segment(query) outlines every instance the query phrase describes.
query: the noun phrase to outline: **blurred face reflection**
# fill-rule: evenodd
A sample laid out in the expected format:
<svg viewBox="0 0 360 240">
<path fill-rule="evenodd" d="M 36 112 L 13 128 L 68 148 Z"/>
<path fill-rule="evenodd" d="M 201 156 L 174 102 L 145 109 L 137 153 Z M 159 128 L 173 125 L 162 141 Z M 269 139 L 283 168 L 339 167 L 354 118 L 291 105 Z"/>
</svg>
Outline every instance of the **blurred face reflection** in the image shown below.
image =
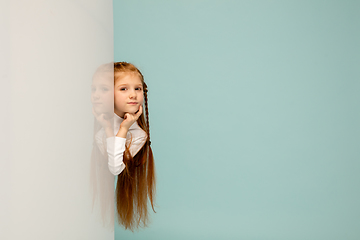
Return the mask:
<svg viewBox="0 0 360 240">
<path fill-rule="evenodd" d="M 95 74 L 93 80 L 91 87 L 91 100 L 93 107 L 94 111 L 98 114 L 102 113 L 112 115 L 113 113 L 113 109 L 114 105 L 113 100 L 114 100 L 113 89 L 114 88 L 113 81 L 113 73 L 100 72 Z"/>
</svg>

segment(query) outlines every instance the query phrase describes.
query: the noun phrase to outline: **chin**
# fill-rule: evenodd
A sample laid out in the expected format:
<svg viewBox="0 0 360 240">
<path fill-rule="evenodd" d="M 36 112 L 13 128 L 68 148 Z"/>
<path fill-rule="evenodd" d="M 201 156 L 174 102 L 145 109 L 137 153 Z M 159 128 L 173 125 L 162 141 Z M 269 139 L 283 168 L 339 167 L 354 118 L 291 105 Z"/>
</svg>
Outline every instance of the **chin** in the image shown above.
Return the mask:
<svg viewBox="0 0 360 240">
<path fill-rule="evenodd" d="M 107 108 L 103 106 L 98 106 L 100 107 L 94 107 L 94 111 L 98 114 L 108 114 L 112 112 L 112 109 Z"/>
<path fill-rule="evenodd" d="M 94 111 L 98 114 L 104 113 L 104 109 L 101 107 L 93 107 Z"/>
<path fill-rule="evenodd" d="M 127 112 L 133 114 L 134 114 L 139 110 L 131 110 L 129 111 Z"/>
<path fill-rule="evenodd" d="M 139 109 L 139 105 L 135 106 L 129 107 L 127 112 L 132 113 L 134 113 L 138 111 Z"/>
</svg>

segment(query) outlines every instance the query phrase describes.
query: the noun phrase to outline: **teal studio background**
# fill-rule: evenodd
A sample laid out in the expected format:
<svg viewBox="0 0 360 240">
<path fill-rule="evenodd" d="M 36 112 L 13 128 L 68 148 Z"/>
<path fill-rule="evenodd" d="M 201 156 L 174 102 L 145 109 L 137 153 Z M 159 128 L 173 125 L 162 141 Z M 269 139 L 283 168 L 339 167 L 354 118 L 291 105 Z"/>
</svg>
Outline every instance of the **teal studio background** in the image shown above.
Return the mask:
<svg viewBox="0 0 360 240">
<path fill-rule="evenodd" d="M 149 88 L 150 129 L 157 170 L 157 213 L 153 214 L 150 227 L 133 233 L 115 225 L 115 239 L 168 240 L 198 239 L 285 240 L 337 240 L 360 239 L 360 112 L 360 1 L 278 1 L 152 0 L 138 0 L 126 1 L 114 0 L 115 60 L 132 62 L 142 70 Z"/>
</svg>

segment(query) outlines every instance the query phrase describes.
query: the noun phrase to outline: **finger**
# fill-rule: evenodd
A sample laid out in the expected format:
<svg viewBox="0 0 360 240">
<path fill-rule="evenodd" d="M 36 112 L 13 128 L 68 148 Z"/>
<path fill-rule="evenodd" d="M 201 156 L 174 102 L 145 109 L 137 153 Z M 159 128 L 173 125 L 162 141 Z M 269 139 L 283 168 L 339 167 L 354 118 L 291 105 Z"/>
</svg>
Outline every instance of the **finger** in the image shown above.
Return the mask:
<svg viewBox="0 0 360 240">
<path fill-rule="evenodd" d="M 95 112 L 94 108 L 92 108 L 92 112 L 95 117 L 97 116 L 96 112 Z"/>
<path fill-rule="evenodd" d="M 141 105 L 139 106 L 139 110 L 135 115 L 136 119 L 138 119 L 142 113 L 143 111 L 143 109 Z"/>
<path fill-rule="evenodd" d="M 125 120 L 130 117 L 130 114 L 129 113 L 125 113 L 124 117 L 124 121 Z"/>
</svg>

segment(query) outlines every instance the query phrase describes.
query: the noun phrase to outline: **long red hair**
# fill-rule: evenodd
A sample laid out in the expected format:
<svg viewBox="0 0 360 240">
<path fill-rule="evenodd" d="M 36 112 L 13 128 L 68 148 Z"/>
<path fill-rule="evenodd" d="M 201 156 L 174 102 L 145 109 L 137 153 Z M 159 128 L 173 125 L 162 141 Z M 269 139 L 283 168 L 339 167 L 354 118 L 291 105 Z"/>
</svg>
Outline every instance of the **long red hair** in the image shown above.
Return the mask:
<svg viewBox="0 0 360 240">
<path fill-rule="evenodd" d="M 148 204 L 149 199 L 153 211 L 155 212 L 154 206 L 155 198 L 155 170 L 153 154 L 150 146 L 149 115 L 148 111 L 147 86 L 144 81 L 144 78 L 141 72 L 132 64 L 124 62 L 114 62 L 114 82 L 118 75 L 117 73 L 134 74 L 138 74 L 143 84 L 145 112 L 136 120 L 138 124 L 147 134 L 147 140 L 144 145 L 136 155 L 132 157 L 129 150 L 129 146 L 126 146 L 126 151 L 125 149 L 123 160 L 126 167 L 118 176 L 116 190 L 116 202 L 118 219 L 119 223 L 127 229 L 133 230 L 139 227 L 146 227 L 149 221 Z"/>
</svg>

